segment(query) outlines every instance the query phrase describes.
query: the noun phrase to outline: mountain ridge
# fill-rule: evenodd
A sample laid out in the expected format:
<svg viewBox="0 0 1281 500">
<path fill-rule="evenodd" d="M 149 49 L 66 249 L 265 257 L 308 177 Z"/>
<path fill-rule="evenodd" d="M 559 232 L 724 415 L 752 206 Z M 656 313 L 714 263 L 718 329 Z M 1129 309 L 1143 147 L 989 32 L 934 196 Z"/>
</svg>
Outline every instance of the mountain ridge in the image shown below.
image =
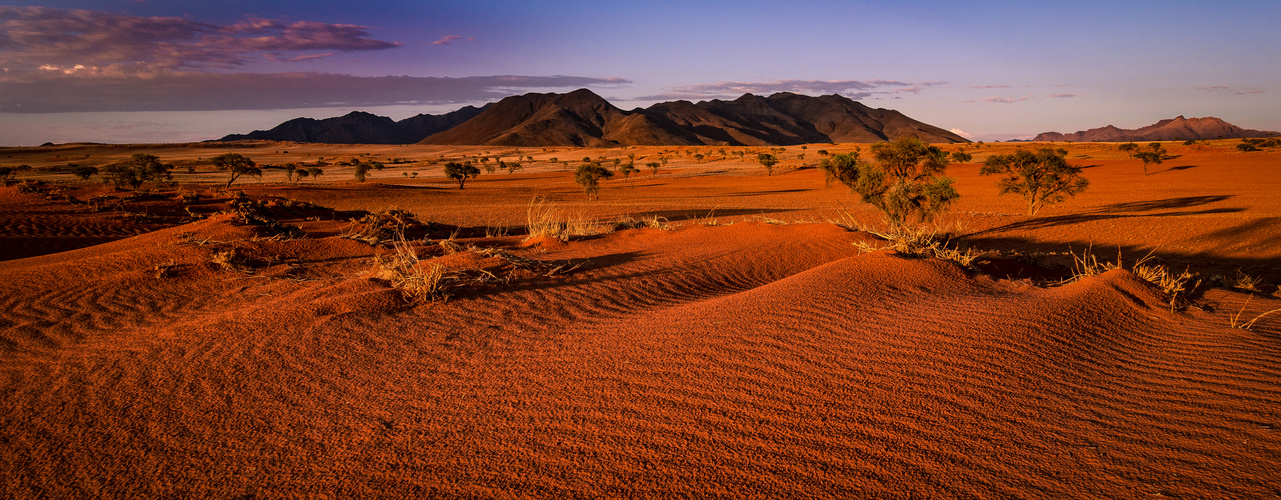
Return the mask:
<svg viewBox="0 0 1281 500">
<path fill-rule="evenodd" d="M 505 98 L 480 108 L 468 107 L 442 115 L 421 115 L 397 122 L 361 111 L 322 120 L 299 118 L 285 122 L 270 130 L 227 135 L 221 141 L 255 139 L 306 142 L 372 144 L 403 144 L 608 147 L 638 145 L 705 145 L 780 146 L 812 143 L 877 142 L 912 135 L 926 142 L 943 143 L 969 142 L 952 132 L 910 118 L 895 110 L 874 108 L 836 94 L 815 97 L 784 92 L 764 97 L 748 93 L 733 100 L 659 102 L 646 108 L 622 110 L 588 89 L 580 89 L 566 93 L 529 93 Z M 412 127 L 405 124 L 415 120 L 423 125 Z"/>
<path fill-rule="evenodd" d="M 1278 136 L 1281 132 L 1253 130 L 1241 128 L 1216 117 L 1202 117 L 1186 118 L 1181 115 L 1175 118 L 1160 120 L 1154 124 L 1136 129 L 1122 129 L 1112 125 L 1066 134 L 1055 132 L 1045 132 L 1038 135 L 1032 140 L 1038 142 L 1114 142 L 1180 140 L 1193 140 L 1227 138 L 1231 139 L 1255 137 Z"/>
</svg>

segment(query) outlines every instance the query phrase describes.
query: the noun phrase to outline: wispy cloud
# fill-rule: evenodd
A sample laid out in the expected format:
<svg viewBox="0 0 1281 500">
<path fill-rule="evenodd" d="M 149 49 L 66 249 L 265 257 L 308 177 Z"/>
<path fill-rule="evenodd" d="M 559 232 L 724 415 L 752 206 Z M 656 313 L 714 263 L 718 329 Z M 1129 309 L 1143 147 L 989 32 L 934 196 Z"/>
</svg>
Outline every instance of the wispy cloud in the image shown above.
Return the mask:
<svg viewBox="0 0 1281 500">
<path fill-rule="evenodd" d="M 955 134 L 967 139 L 973 137 L 973 134 L 968 133 L 958 128 L 953 128 L 949 131 Z"/>
<path fill-rule="evenodd" d="M 782 80 L 765 82 L 722 82 L 711 84 L 701 84 L 673 87 L 663 94 L 639 97 L 635 100 L 660 100 L 683 99 L 693 100 L 737 97 L 743 94 L 770 94 L 780 92 L 789 92 L 805 94 L 840 94 L 853 99 L 867 98 L 876 94 L 899 92 L 919 93 L 923 87 L 937 86 L 946 83 L 939 81 L 917 82 L 907 82 L 888 80 Z"/>
<path fill-rule="evenodd" d="M 631 82 L 620 78 L 599 78 L 568 76 L 484 76 L 452 78 L 394 76 L 371 77 L 318 73 L 167 73 L 148 78 L 125 76 L 103 76 L 95 78 L 76 78 L 52 71 L 42 78 L 19 81 L 0 81 L 0 112 L 35 113 L 99 111 L 191 111 L 312 108 L 323 107 L 366 107 L 405 104 L 436 104 L 490 101 L 533 89 L 566 89 L 624 85 Z"/>
<path fill-rule="evenodd" d="M 392 49 L 402 44 L 370 38 L 367 27 L 302 21 L 293 22 L 256 18 L 250 18 L 231 24 L 213 24 L 175 17 L 140 17 L 98 11 L 32 7 L 0 6 L 0 67 L 10 68 L 10 74 L 46 68 L 83 74 L 134 74 L 149 75 L 167 71 L 226 70 L 259 60 L 292 61 L 324 57 L 343 52 Z"/>
<path fill-rule="evenodd" d="M 1076 96 L 1075 94 L 1067 93 L 1060 93 L 1056 94 L 1050 94 L 1046 97 L 1053 98 L 1075 98 Z"/>
<path fill-rule="evenodd" d="M 1028 100 L 1032 96 L 1010 97 L 992 96 L 990 97 L 982 98 L 981 101 L 992 103 L 1012 103 L 1024 101 Z"/>
<path fill-rule="evenodd" d="M 431 45 L 449 45 L 454 41 L 462 39 L 464 37 L 457 35 L 447 35 L 436 41 L 431 42 Z"/>
<path fill-rule="evenodd" d="M 976 85 L 969 88 L 978 89 L 994 89 L 1011 88 L 1011 85 Z"/>
<path fill-rule="evenodd" d="M 1255 88 L 1237 88 L 1224 85 L 1212 85 L 1214 86 L 1196 87 L 1196 90 L 1215 92 L 1224 92 L 1236 95 L 1242 95 L 1259 94 L 1265 92 L 1261 89 Z"/>
</svg>

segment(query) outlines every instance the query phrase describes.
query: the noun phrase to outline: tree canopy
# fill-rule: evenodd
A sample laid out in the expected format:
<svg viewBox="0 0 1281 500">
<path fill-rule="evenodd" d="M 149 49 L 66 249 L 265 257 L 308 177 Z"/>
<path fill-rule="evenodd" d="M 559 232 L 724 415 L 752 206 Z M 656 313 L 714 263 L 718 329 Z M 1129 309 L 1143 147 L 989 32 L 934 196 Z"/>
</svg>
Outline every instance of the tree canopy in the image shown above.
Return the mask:
<svg viewBox="0 0 1281 500">
<path fill-rule="evenodd" d="M 464 189 L 465 180 L 477 177 L 480 173 L 479 169 L 473 165 L 455 162 L 452 161 L 445 164 L 444 169 L 445 176 L 458 182 L 460 189 Z"/>
<path fill-rule="evenodd" d="M 213 158 L 213 165 L 220 171 L 230 171 L 231 175 L 226 185 L 229 188 L 232 183 L 242 176 L 247 175 L 254 177 L 261 178 L 262 171 L 254 161 L 237 153 L 226 153 Z"/>
<path fill-rule="evenodd" d="M 1087 179 L 1080 176 L 1081 168 L 1070 165 L 1066 159 L 1067 151 L 1063 149 L 1042 148 L 1034 152 L 1021 149 L 1012 154 L 990 156 L 980 171 L 981 175 L 1001 174 L 1003 177 L 997 182 L 1001 194 L 1012 193 L 1022 195 L 1027 203 L 1029 215 L 1035 215 L 1044 205 L 1057 203 L 1086 189 L 1089 183 Z"/>
</svg>

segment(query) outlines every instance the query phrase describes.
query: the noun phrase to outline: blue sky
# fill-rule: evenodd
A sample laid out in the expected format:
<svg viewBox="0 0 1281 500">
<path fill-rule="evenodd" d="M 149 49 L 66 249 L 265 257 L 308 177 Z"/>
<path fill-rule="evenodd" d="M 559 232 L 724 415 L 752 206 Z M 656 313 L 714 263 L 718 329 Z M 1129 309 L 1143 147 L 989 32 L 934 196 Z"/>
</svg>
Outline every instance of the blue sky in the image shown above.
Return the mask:
<svg viewBox="0 0 1281 500">
<path fill-rule="evenodd" d="M 148 142 L 202 140 L 271 126 L 297 116 L 324 118 L 360 109 L 401 119 L 418 113 L 439 113 L 513 94 L 590 88 L 624 109 L 675 99 L 699 100 L 788 91 L 814 95 L 838 93 L 982 140 L 1021 138 L 1045 131 L 1069 132 L 1111 124 L 1131 129 L 1176 116 L 1216 116 L 1250 129 L 1281 130 L 1281 29 L 1281 1 L 1207 1 L 1049 2 L 1015 1 L 779 2 L 619 1 L 362 1 L 257 1 L 65 0 L 0 3 L 0 145 L 31 145 L 47 141 Z"/>
</svg>

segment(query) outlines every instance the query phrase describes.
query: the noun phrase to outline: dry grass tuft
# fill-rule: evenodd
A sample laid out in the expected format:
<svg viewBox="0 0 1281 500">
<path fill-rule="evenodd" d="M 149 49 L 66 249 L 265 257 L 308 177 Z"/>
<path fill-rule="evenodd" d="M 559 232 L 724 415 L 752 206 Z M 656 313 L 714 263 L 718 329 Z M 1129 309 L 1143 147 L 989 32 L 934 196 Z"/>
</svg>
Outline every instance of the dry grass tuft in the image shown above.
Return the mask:
<svg viewBox="0 0 1281 500">
<path fill-rule="evenodd" d="M 1262 278 L 1249 276 L 1239 269 L 1238 269 L 1236 274 L 1235 281 L 1231 284 L 1232 288 L 1253 292 L 1259 292 L 1262 290 L 1258 287 L 1262 282 Z"/>
<path fill-rule="evenodd" d="M 527 209 L 526 240 L 541 238 L 547 238 L 566 241 L 575 236 L 602 234 L 612 231 L 613 226 L 589 219 L 580 213 L 571 215 L 553 203 L 540 198 L 534 198 Z"/>
<path fill-rule="evenodd" d="M 864 253 L 876 251 L 889 250 L 906 255 L 952 261 L 966 268 L 973 268 L 973 262 L 983 254 L 971 248 L 961 249 L 960 245 L 953 245 L 950 236 L 938 227 L 914 227 L 887 225 L 888 229 L 883 230 L 865 225 L 850 217 L 847 213 L 841 222 L 833 222 L 839 226 L 867 233 L 877 237 L 885 242 L 879 246 L 863 242 L 854 243 Z"/>
<path fill-rule="evenodd" d="M 1189 291 L 1199 286 L 1201 280 L 1197 280 L 1190 288 L 1187 284 L 1197 277 L 1187 269 L 1180 273 L 1174 273 L 1166 265 L 1148 263 L 1154 259 L 1154 250 L 1135 262 L 1130 270 L 1137 276 L 1161 289 L 1168 299 L 1170 310 L 1173 311 L 1185 308 L 1192 303 L 1186 298 Z M 1116 263 L 1101 261 L 1088 249 L 1080 255 L 1070 251 L 1074 264 L 1074 275 L 1066 281 L 1076 281 L 1087 277 L 1094 276 L 1116 269 L 1125 269 L 1119 249 Z"/>
<path fill-rule="evenodd" d="M 351 226 L 340 237 L 377 245 L 403 240 L 403 235 L 407 229 L 422 227 L 422 223 L 418 221 L 411 212 L 395 208 L 366 215 L 360 219 L 353 220 Z"/>
<path fill-rule="evenodd" d="M 211 259 L 212 263 L 227 271 L 241 272 L 247 274 L 252 274 L 253 259 L 247 255 L 239 248 L 234 247 L 228 250 L 214 252 Z"/>
<path fill-rule="evenodd" d="M 1281 308 L 1278 308 L 1264 312 L 1256 316 L 1247 322 L 1242 323 L 1240 320 L 1241 316 L 1249 302 L 1254 296 L 1250 295 L 1237 313 L 1233 315 L 1230 321 L 1230 327 L 1248 330 L 1252 329 L 1255 323 L 1264 317 L 1274 313 L 1281 312 Z"/>
<path fill-rule="evenodd" d="M 393 253 L 376 257 L 379 268 L 378 277 L 387 281 L 413 302 L 428 303 L 447 300 L 450 295 L 449 291 L 454 277 L 446 272 L 443 265 L 422 262 L 413 248 L 409 243 L 400 238 L 392 241 Z"/>
</svg>

